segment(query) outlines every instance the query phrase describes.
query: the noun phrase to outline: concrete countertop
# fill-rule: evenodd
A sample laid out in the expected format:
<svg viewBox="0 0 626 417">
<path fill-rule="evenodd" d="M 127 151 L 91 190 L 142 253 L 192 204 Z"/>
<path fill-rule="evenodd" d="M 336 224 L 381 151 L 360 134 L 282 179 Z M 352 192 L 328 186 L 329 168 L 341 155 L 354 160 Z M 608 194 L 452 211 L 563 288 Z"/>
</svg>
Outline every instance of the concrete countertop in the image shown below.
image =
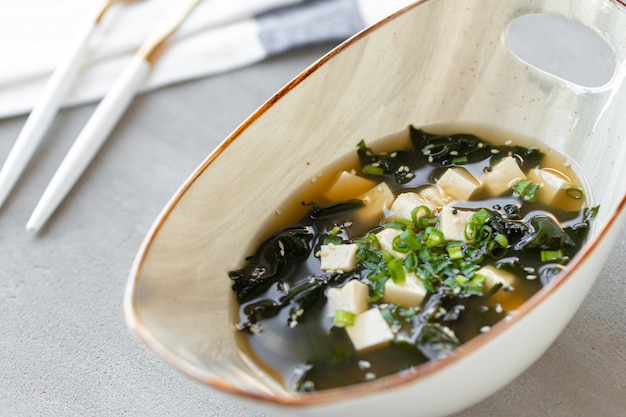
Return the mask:
<svg viewBox="0 0 626 417">
<path fill-rule="evenodd" d="M 200 162 L 226 136 L 273 93 L 332 46 L 324 45 L 294 52 L 239 71 L 173 86 L 139 96 L 78 184 L 40 235 L 28 235 L 24 230 L 25 223 L 56 167 L 94 108 L 93 104 L 61 111 L 37 156 L 0 213 L 0 416 L 237 416 L 261 417 L 265 414 L 186 378 L 156 358 L 127 330 L 122 313 L 122 298 L 131 262 L 148 228 L 170 197 Z M 519 378 L 491 397 L 455 417 L 494 416 L 626 416 L 626 274 L 623 267 L 626 256 L 626 239 L 622 236 L 577 315 L 544 356 Z M 4 159 L 24 123 L 24 116 L 0 121 L 0 154 Z"/>
</svg>

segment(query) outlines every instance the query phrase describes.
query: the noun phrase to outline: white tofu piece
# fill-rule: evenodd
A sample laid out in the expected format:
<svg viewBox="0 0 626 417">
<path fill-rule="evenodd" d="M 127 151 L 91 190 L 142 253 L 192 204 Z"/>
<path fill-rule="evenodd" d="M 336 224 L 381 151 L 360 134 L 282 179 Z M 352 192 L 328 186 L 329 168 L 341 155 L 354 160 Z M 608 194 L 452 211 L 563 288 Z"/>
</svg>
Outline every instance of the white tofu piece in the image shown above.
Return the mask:
<svg viewBox="0 0 626 417">
<path fill-rule="evenodd" d="M 376 186 L 376 183 L 352 173 L 343 170 L 337 177 L 324 196 L 331 201 L 340 201 L 357 198 Z"/>
<path fill-rule="evenodd" d="M 486 277 L 485 281 L 483 283 L 483 289 L 485 293 L 489 292 L 494 286 L 501 283 L 503 287 L 509 287 L 513 286 L 515 279 L 516 279 L 514 275 L 506 271 L 497 268 L 491 265 L 490 265 L 479 268 L 475 273 L 482 275 Z"/>
<path fill-rule="evenodd" d="M 403 253 L 393 250 L 393 241 L 395 237 L 401 234 L 402 230 L 391 228 L 386 228 L 376 234 L 376 236 L 380 244 L 382 249 L 389 253 L 396 258 L 400 258 L 404 259 L 409 253 Z"/>
<path fill-rule="evenodd" d="M 444 235 L 444 239 L 448 241 L 466 241 L 465 234 L 465 227 L 475 212 L 470 210 L 464 210 L 455 208 L 448 205 L 441 208 L 439 220 L 439 228 Z"/>
<path fill-rule="evenodd" d="M 327 293 L 328 305 L 328 316 L 334 316 L 337 311 L 346 311 L 356 315 L 365 312 L 368 308 L 369 287 L 356 279 L 353 279 L 341 287 L 330 288 Z"/>
<path fill-rule="evenodd" d="M 412 219 L 412 212 L 416 207 L 423 206 L 427 207 L 432 213 L 436 211 L 439 208 L 422 197 L 420 194 L 412 192 L 400 193 L 391 206 L 391 211 L 392 211 L 402 218 L 408 219 Z"/>
<path fill-rule="evenodd" d="M 400 307 L 407 308 L 419 306 L 423 301 L 427 293 L 426 289 L 414 273 L 405 272 L 406 277 L 405 282 L 398 284 L 389 279 L 386 281 L 385 286 L 383 300 L 385 302 L 399 305 Z"/>
<path fill-rule="evenodd" d="M 385 210 L 389 209 L 395 197 L 393 193 L 386 183 L 383 182 L 373 187 L 364 194 L 358 197 L 365 202 L 365 206 L 355 212 L 355 224 L 360 223 L 368 230 L 380 222 L 385 217 Z"/>
<path fill-rule="evenodd" d="M 347 333 L 354 347 L 358 351 L 365 351 L 374 349 L 388 344 L 395 338 L 389 325 L 383 317 L 378 308 L 374 307 L 356 316 L 354 324 L 350 326 L 345 327 Z"/>
<path fill-rule="evenodd" d="M 555 169 L 549 168 L 535 168 L 528 172 L 528 179 L 534 183 L 539 185 L 535 199 L 548 205 L 557 206 L 567 210 L 578 210 L 584 202 L 584 198 L 578 200 L 567 195 L 566 189 L 573 187 L 571 179 L 563 173 Z"/>
<path fill-rule="evenodd" d="M 476 190 L 478 190 L 481 186 L 480 181 L 476 178 L 464 168 L 454 167 L 446 170 L 446 171 L 440 178 L 437 184 L 446 193 L 452 196 L 458 200 L 465 201 L 469 200 Z"/>
<path fill-rule="evenodd" d="M 453 200 L 453 198 L 445 193 L 440 189 L 433 185 L 429 185 L 424 187 L 419 190 L 418 194 L 425 200 L 429 202 L 438 209 L 439 209 Z"/>
<path fill-rule="evenodd" d="M 331 243 L 327 245 L 322 245 L 320 251 L 321 269 L 326 272 L 348 272 L 354 269 L 357 263 L 356 254 L 358 250 L 358 246 L 355 244 L 342 244 L 336 245 Z"/>
<path fill-rule="evenodd" d="M 519 166 L 515 157 L 507 156 L 502 159 L 488 171 L 484 172 L 481 179 L 483 189 L 485 189 L 490 196 L 497 196 L 509 191 L 521 180 L 526 179 L 526 176 Z"/>
</svg>

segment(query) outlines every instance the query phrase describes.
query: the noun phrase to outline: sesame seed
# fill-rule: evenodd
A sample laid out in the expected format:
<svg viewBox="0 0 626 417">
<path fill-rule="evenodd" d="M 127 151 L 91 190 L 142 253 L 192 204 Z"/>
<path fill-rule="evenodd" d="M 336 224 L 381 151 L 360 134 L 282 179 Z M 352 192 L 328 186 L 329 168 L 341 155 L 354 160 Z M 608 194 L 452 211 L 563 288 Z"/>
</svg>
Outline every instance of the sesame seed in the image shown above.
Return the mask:
<svg viewBox="0 0 626 417">
<path fill-rule="evenodd" d="M 500 150 L 496 149 L 492 149 L 489 151 L 493 154 L 496 154 L 500 153 Z"/>
<path fill-rule="evenodd" d="M 373 372 L 369 372 L 365 374 L 365 379 L 366 381 L 370 381 L 376 379 L 376 374 L 372 373 Z"/>
<path fill-rule="evenodd" d="M 459 152 L 458 154 L 458 151 L 451 151 L 449 154 L 453 156 L 458 156 Z"/>
<path fill-rule="evenodd" d="M 526 277 L 526 279 L 530 280 L 534 280 L 537 279 L 537 275 L 533 274 L 528 274 Z"/>
<path fill-rule="evenodd" d="M 364 360 L 360 360 L 358 363 L 359 367 L 361 370 L 368 369 L 371 367 L 371 363 L 368 361 Z"/>
<path fill-rule="evenodd" d="M 505 143 L 505 145 L 509 146 L 510 145 L 514 142 L 511 140 L 507 140 Z"/>
<path fill-rule="evenodd" d="M 315 385 L 313 381 L 308 380 L 303 383 L 302 388 L 306 391 L 311 391 L 315 389 Z"/>
<path fill-rule="evenodd" d="M 277 209 L 275 212 L 276 215 L 280 215 L 282 214 L 282 210 L 281 209 Z"/>
<path fill-rule="evenodd" d="M 501 304 L 499 303 L 497 303 L 495 309 L 495 310 L 498 314 L 501 313 L 502 313 L 503 309 Z"/>
<path fill-rule="evenodd" d="M 489 326 L 484 326 L 480 328 L 480 332 L 483 333 L 484 333 L 490 330 L 492 328 Z"/>
</svg>

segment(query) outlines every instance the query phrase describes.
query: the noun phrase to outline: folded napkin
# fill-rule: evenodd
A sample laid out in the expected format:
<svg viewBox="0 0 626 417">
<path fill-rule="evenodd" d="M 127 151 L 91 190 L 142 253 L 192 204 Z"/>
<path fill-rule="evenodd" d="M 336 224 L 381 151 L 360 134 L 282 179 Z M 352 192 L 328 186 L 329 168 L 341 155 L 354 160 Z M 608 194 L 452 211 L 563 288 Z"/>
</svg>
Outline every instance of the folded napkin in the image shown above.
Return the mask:
<svg viewBox="0 0 626 417">
<path fill-rule="evenodd" d="M 183 81 L 236 69 L 304 45 L 333 41 L 341 41 L 414 1 L 406 0 L 203 0 L 168 43 L 165 51 L 143 87 L 144 91 Z M 82 0 L 22 0 L 5 3 L 0 14 L 0 118 L 23 114 L 31 110 L 54 69 L 85 25 L 91 23 L 102 2 Z M 97 100 L 104 95 L 138 47 L 176 5 L 176 0 L 136 0 L 121 2 L 108 11 L 91 41 L 87 58 L 63 105 L 68 106 Z"/>
</svg>

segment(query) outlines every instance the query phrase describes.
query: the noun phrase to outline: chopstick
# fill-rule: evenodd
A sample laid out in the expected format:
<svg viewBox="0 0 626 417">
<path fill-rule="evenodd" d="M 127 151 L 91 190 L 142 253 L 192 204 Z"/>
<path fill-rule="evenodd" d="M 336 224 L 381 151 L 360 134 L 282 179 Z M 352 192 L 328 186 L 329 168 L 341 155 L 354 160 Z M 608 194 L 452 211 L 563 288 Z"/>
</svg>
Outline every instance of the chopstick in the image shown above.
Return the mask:
<svg viewBox="0 0 626 417">
<path fill-rule="evenodd" d="M 87 26 L 77 38 L 75 43 L 55 69 L 38 100 L 32 110 L 5 161 L 0 172 L 0 207 L 3 205 L 28 164 L 49 127 L 80 68 L 84 59 L 91 38 L 106 13 L 118 0 L 107 0 L 90 21 Z"/>
<path fill-rule="evenodd" d="M 167 17 L 165 24 L 148 37 L 135 53 L 120 76 L 106 94 L 66 155 L 35 208 L 26 226 L 26 231 L 37 232 L 44 225 L 66 196 L 99 150 L 155 64 L 159 56 L 163 45 L 175 32 L 199 2 L 200 0 L 176 1 L 177 10 Z"/>
</svg>

